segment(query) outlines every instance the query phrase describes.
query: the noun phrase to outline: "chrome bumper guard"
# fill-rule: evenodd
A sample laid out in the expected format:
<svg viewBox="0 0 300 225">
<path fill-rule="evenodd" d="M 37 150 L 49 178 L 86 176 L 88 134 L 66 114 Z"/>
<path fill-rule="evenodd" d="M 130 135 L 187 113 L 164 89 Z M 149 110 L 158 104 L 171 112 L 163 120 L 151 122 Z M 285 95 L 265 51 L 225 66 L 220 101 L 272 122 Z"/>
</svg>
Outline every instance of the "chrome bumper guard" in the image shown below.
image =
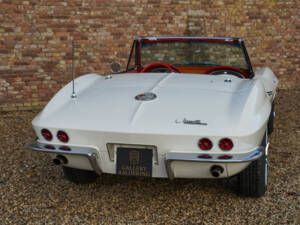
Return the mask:
<svg viewBox="0 0 300 225">
<path fill-rule="evenodd" d="M 52 145 L 56 147 L 56 149 L 48 149 L 42 146 L 44 145 L 38 143 L 37 144 L 33 144 L 29 145 L 29 148 L 32 150 L 47 153 L 53 153 L 59 155 L 65 155 L 82 156 L 86 157 L 89 161 L 91 166 L 96 173 L 100 175 L 102 174 L 102 172 L 97 162 L 98 154 L 97 154 L 95 149 L 87 147 L 77 147 L 71 146 L 72 150 L 80 150 L 78 151 L 66 151 L 58 150 L 59 145 Z"/>
<path fill-rule="evenodd" d="M 250 162 L 258 159 L 264 154 L 265 148 L 266 147 L 260 146 L 259 146 L 252 151 L 247 153 L 235 154 L 210 154 L 211 158 L 208 159 L 204 158 L 198 158 L 203 154 L 199 153 L 178 153 L 172 152 L 166 153 L 166 157 L 165 162 L 167 172 L 169 179 L 174 179 L 174 174 L 171 168 L 171 163 L 174 161 L 180 161 L 206 163 L 237 163 Z M 233 157 L 230 159 L 219 159 L 217 158 L 224 155 L 229 155 Z"/>
</svg>

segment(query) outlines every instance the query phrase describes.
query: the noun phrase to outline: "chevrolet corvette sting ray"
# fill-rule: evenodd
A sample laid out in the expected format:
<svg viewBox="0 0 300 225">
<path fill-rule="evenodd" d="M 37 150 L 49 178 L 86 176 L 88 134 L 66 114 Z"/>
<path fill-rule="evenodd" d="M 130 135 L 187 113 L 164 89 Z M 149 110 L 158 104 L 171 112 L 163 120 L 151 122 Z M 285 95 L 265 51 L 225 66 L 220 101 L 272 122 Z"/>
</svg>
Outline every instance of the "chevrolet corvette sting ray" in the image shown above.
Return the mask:
<svg viewBox="0 0 300 225">
<path fill-rule="evenodd" d="M 140 176 L 164 178 L 218 178 L 237 177 L 237 190 L 242 195 L 256 197 L 262 196 L 267 189 L 268 166 L 268 135 L 273 131 L 274 101 L 278 80 L 272 71 L 267 67 L 253 71 L 243 38 L 183 37 L 140 37 L 133 41 L 126 70 L 120 72 L 120 64 L 112 63 L 113 74 L 105 76 L 89 74 L 78 77 L 60 90 L 34 119 L 32 124 L 37 136 L 36 143 L 29 146 L 33 150 L 50 154 L 55 164 L 61 165 L 66 178 L 76 183 L 89 183 L 103 173 L 131 176 Z"/>
</svg>

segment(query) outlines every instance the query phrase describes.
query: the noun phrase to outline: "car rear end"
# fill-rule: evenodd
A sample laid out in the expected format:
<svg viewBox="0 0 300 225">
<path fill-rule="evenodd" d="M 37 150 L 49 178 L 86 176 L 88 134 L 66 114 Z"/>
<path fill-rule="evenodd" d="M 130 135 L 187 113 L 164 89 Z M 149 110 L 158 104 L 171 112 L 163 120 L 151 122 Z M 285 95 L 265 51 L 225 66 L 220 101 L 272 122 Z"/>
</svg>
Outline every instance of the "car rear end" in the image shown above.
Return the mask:
<svg viewBox="0 0 300 225">
<path fill-rule="evenodd" d="M 260 143 L 265 131 L 265 127 L 263 127 L 255 133 L 249 136 L 236 137 L 228 136 L 223 137 L 217 136 L 188 135 L 184 134 L 170 135 L 165 134 L 108 132 L 100 131 L 91 131 L 68 129 L 34 127 L 38 137 L 36 143 L 30 146 L 31 149 L 51 154 L 54 163 L 74 168 L 86 170 L 93 170 L 99 174 L 103 173 L 169 178 L 221 178 L 233 176 L 241 171 L 248 166 L 250 162 L 259 158 L 263 154 L 265 149 Z"/>
</svg>

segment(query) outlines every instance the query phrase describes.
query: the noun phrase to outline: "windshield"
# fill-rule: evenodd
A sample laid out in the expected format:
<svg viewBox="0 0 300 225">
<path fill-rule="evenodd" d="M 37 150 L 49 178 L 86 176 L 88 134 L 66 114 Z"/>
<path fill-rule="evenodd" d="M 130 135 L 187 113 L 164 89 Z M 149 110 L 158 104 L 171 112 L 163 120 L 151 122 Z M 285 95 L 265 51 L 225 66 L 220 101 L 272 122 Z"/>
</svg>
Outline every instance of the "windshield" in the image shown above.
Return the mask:
<svg viewBox="0 0 300 225">
<path fill-rule="evenodd" d="M 140 54 L 141 66 L 144 67 L 152 63 L 159 62 L 169 64 L 176 66 L 230 66 L 245 70 L 249 69 L 247 64 L 243 50 L 239 44 L 225 43 L 212 42 L 198 41 L 167 41 L 165 42 L 142 42 L 140 46 Z"/>
</svg>

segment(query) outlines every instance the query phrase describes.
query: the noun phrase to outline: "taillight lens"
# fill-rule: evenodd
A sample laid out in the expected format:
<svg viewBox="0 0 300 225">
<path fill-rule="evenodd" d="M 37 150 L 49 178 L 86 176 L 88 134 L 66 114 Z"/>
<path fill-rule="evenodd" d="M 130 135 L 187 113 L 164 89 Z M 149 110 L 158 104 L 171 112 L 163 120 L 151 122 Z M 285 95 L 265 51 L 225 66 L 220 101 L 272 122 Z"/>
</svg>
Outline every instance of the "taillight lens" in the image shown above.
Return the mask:
<svg viewBox="0 0 300 225">
<path fill-rule="evenodd" d="M 225 150 L 223 151 L 228 151 L 232 149 L 233 147 L 233 143 L 231 139 L 227 138 L 224 138 L 219 141 L 219 145 L 220 149 Z"/>
<path fill-rule="evenodd" d="M 59 149 L 65 151 L 71 151 L 71 148 L 67 146 L 60 146 Z"/>
<path fill-rule="evenodd" d="M 45 145 L 44 147 L 48 149 L 54 150 L 56 148 L 52 145 Z"/>
<path fill-rule="evenodd" d="M 48 141 L 51 141 L 53 137 L 51 132 L 47 129 L 42 129 L 41 132 L 42 136 Z"/>
<path fill-rule="evenodd" d="M 213 157 L 207 154 L 201 154 L 203 155 L 199 155 L 198 158 L 205 159 L 210 159 Z"/>
<path fill-rule="evenodd" d="M 57 134 L 57 138 L 62 142 L 67 143 L 69 140 L 69 138 L 66 132 L 62 131 L 58 131 Z"/>
<path fill-rule="evenodd" d="M 205 150 L 209 150 L 211 149 L 213 145 L 211 141 L 207 138 L 203 138 L 199 140 L 198 145 L 200 149 Z"/>
<path fill-rule="evenodd" d="M 221 155 L 223 156 L 219 156 L 218 159 L 224 159 L 225 160 L 230 159 L 233 157 L 229 155 Z"/>
</svg>

